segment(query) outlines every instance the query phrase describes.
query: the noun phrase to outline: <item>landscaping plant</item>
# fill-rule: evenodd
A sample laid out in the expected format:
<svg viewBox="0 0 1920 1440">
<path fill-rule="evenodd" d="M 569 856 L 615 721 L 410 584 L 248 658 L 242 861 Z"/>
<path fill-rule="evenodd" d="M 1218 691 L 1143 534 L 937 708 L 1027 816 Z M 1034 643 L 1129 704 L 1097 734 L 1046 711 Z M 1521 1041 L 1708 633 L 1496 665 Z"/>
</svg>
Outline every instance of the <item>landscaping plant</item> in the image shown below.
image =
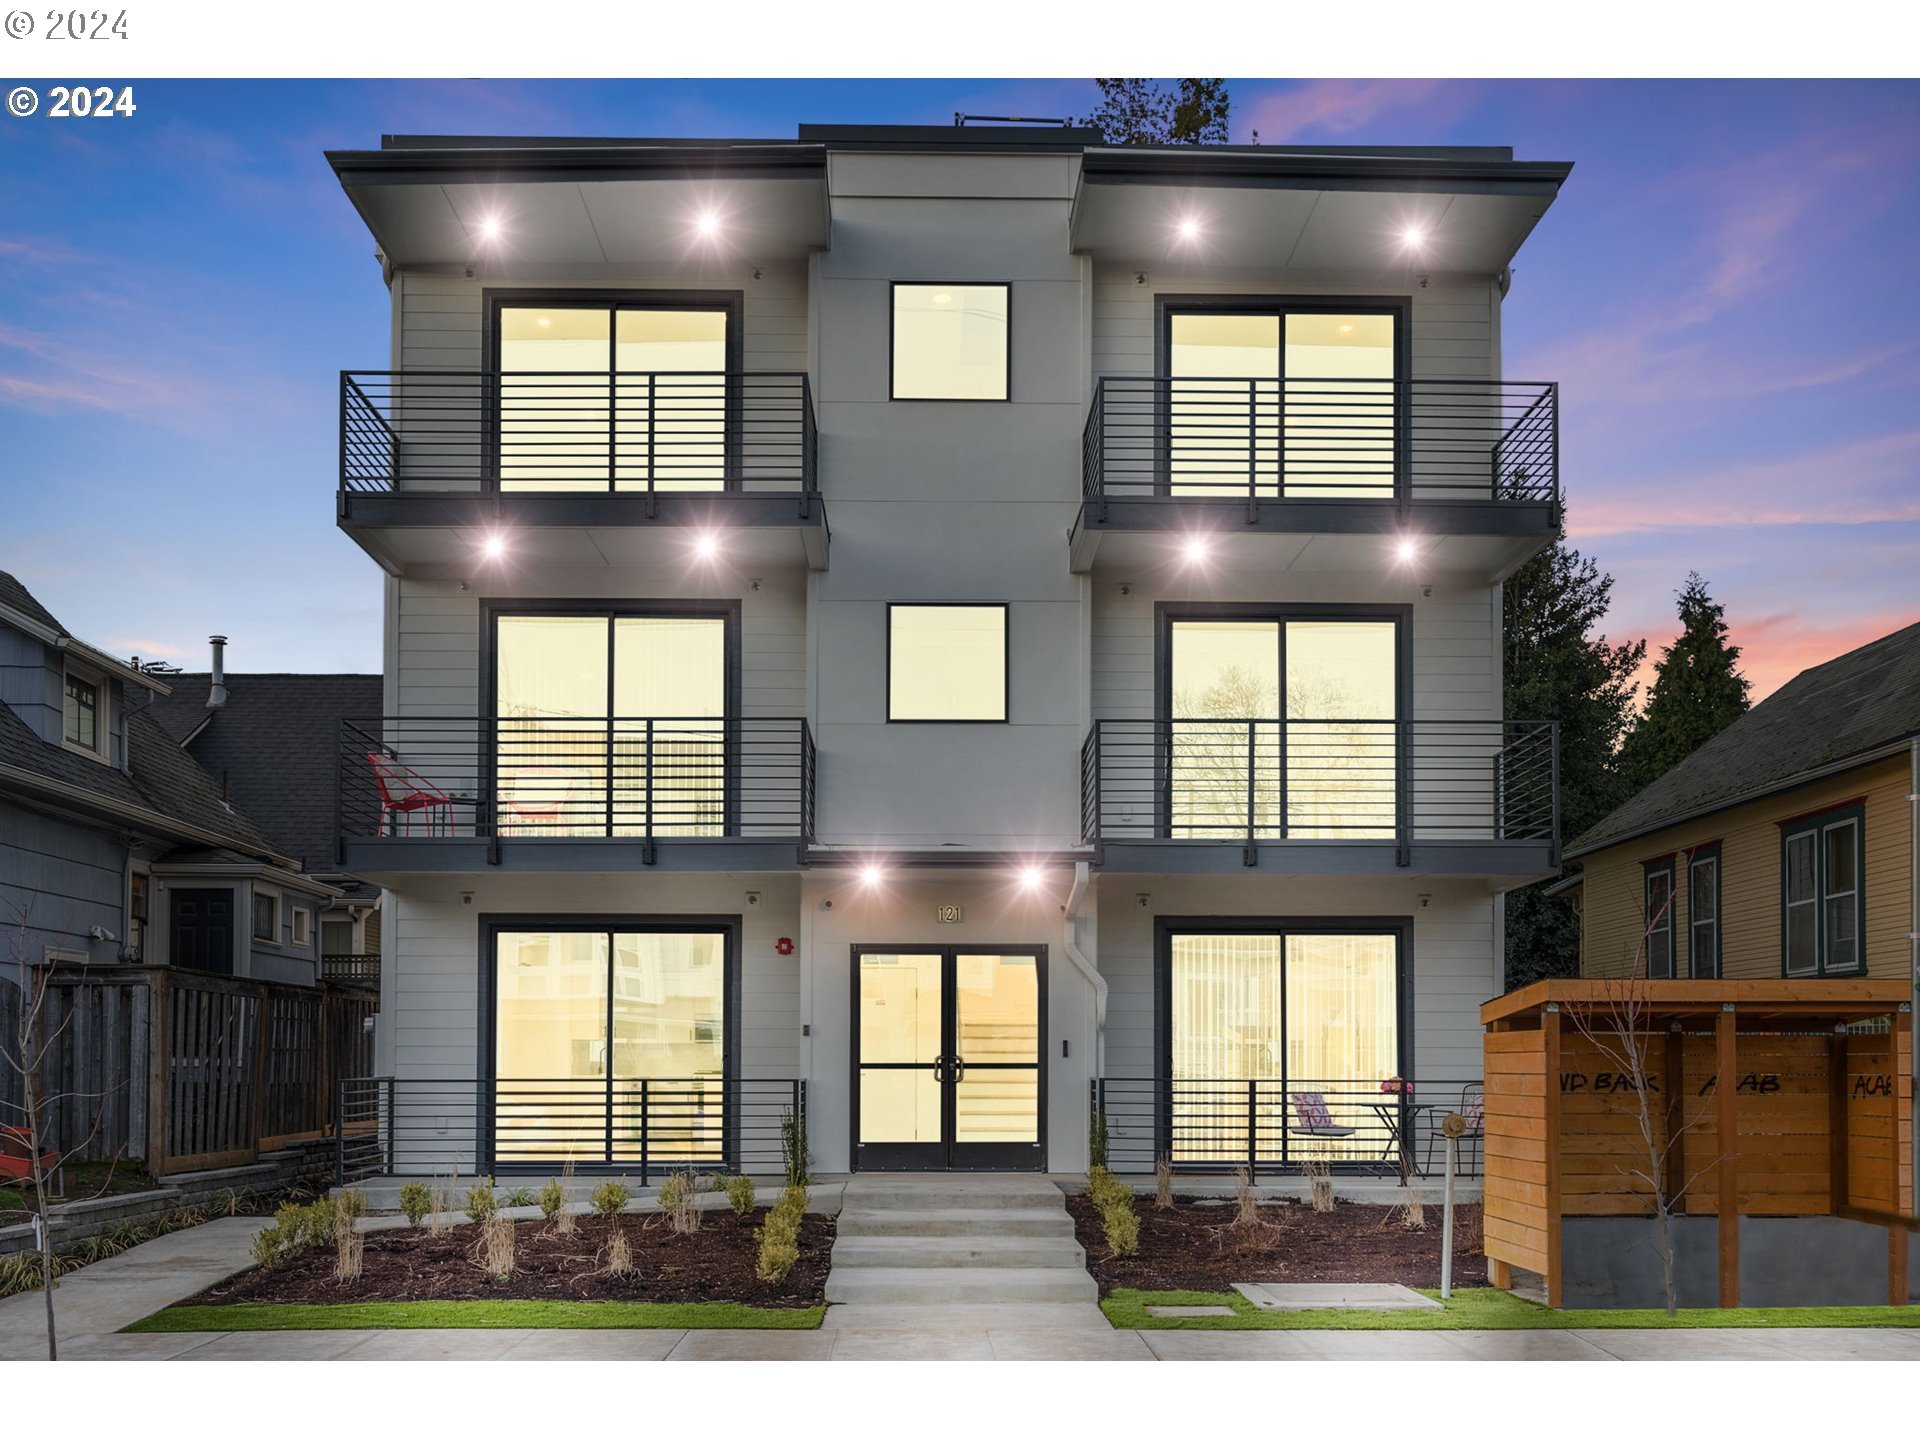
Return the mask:
<svg viewBox="0 0 1920 1440">
<path fill-rule="evenodd" d="M 696 1204 L 700 1177 L 690 1168 L 669 1175 L 659 1188 L 658 1201 L 663 1211 L 667 1213 L 674 1234 L 696 1234 L 700 1227 L 700 1213 Z"/>
<path fill-rule="evenodd" d="M 417 1228 L 434 1209 L 434 1194 L 427 1185 L 416 1181 L 407 1183 L 401 1186 L 398 1193 L 399 1206 L 410 1228 Z"/>
<path fill-rule="evenodd" d="M 1102 1208 L 1103 1229 L 1110 1250 L 1114 1256 L 1130 1256 L 1137 1253 L 1139 1246 L 1139 1220 L 1130 1203 L 1125 1206 L 1115 1205 Z"/>
<path fill-rule="evenodd" d="M 782 1111 L 780 1124 L 782 1153 L 787 1186 L 805 1186 L 809 1181 L 807 1136 L 804 1116 L 791 1109 Z"/>
<path fill-rule="evenodd" d="M 1164 1153 L 1156 1160 L 1155 1173 L 1156 1184 L 1155 1197 L 1155 1207 L 1161 1209 L 1172 1208 L 1174 1204 L 1173 1185 L 1173 1172 L 1170 1156 Z"/>
<path fill-rule="evenodd" d="M 480 1244 L 483 1268 L 489 1277 L 499 1282 L 511 1278 L 514 1266 L 515 1226 L 512 1220 L 504 1216 L 494 1215 L 481 1224 L 482 1234 Z"/>
<path fill-rule="evenodd" d="M 607 1221 L 610 1227 L 631 1198 L 629 1188 L 621 1182 L 609 1180 L 603 1183 L 592 1192 L 590 1203 L 593 1210 Z"/>
<path fill-rule="evenodd" d="M 565 1192 L 569 1189 L 575 1173 L 574 1162 L 570 1156 L 564 1164 L 557 1182 L 562 1194 L 562 1201 L 552 1218 L 554 1233 L 570 1235 L 575 1232 L 576 1222 L 574 1214 L 565 1207 L 564 1200 Z"/>
<path fill-rule="evenodd" d="M 564 1208 L 566 1192 L 563 1183 L 557 1178 L 547 1180 L 540 1190 L 537 1202 L 544 1218 L 551 1224 L 555 1221 Z"/>
<path fill-rule="evenodd" d="M 536 1196 L 534 1192 L 523 1187 L 518 1187 L 507 1193 L 502 1202 L 503 1208 L 521 1208 L 533 1206 L 536 1202 Z"/>
<path fill-rule="evenodd" d="M 1232 1225 L 1241 1229 L 1258 1227 L 1262 1221 L 1250 1171 L 1244 1166 L 1236 1169 L 1236 1211 Z"/>
<path fill-rule="evenodd" d="M 757 1234 L 759 1249 L 756 1265 L 756 1276 L 766 1283 L 777 1284 L 784 1278 L 799 1258 L 798 1240 L 807 1202 L 807 1191 L 804 1185 L 790 1184 L 775 1205 L 770 1208 Z"/>
<path fill-rule="evenodd" d="M 751 1178 L 745 1175 L 735 1175 L 726 1180 L 725 1189 L 729 1202 L 737 1216 L 746 1216 L 754 1209 L 756 1197 L 755 1187 Z"/>
<path fill-rule="evenodd" d="M 483 1225 L 497 1213 L 498 1205 L 491 1177 L 482 1177 L 479 1183 L 467 1191 L 465 1208 L 468 1219 L 477 1225 Z"/>
<path fill-rule="evenodd" d="M 1309 1159 L 1300 1163 L 1301 1174 L 1309 1181 L 1311 1207 L 1318 1213 L 1330 1213 L 1334 1208 L 1334 1194 L 1330 1168 L 1325 1160 Z"/>
<path fill-rule="evenodd" d="M 604 1253 L 607 1273 L 622 1276 L 632 1273 L 633 1268 L 630 1245 L 624 1229 L 619 1225 L 616 1213 L 607 1217 L 611 1228 L 609 1241 Z"/>
<path fill-rule="evenodd" d="M 1103 1170 L 1107 1167 L 1109 1142 L 1108 1125 L 1104 1110 L 1096 1108 L 1092 1113 L 1089 1126 L 1089 1150 L 1090 1168 Z"/>
</svg>

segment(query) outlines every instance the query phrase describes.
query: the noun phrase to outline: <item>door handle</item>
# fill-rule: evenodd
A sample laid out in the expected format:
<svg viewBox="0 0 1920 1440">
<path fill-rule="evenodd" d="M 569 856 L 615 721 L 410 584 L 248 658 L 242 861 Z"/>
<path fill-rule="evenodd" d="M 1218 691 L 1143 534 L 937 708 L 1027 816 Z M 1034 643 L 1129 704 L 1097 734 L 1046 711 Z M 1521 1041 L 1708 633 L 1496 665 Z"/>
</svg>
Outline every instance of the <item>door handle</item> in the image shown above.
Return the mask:
<svg viewBox="0 0 1920 1440">
<path fill-rule="evenodd" d="M 937 1084 L 946 1084 L 949 1079 L 949 1058 L 942 1055 L 936 1056 L 932 1068 Z"/>
<path fill-rule="evenodd" d="M 952 1080 L 956 1085 L 963 1080 L 966 1067 L 964 1061 L 957 1055 L 949 1058 L 952 1069 Z"/>
</svg>

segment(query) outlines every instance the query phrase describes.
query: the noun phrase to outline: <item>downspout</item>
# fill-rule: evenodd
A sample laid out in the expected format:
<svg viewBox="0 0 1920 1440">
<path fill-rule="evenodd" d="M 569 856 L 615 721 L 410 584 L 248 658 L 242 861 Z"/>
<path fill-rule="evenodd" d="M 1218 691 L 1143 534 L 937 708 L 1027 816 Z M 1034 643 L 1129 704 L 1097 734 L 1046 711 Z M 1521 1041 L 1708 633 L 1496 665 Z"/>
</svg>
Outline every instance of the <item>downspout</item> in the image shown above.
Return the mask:
<svg viewBox="0 0 1920 1440">
<path fill-rule="evenodd" d="M 1090 870 L 1087 861 L 1080 861 L 1075 864 L 1074 879 L 1065 907 L 1063 949 L 1069 960 L 1087 980 L 1094 993 L 1096 1029 L 1094 1064 L 1094 1077 L 1104 1076 L 1104 1052 L 1108 986 L 1103 976 L 1079 947 L 1077 933 L 1077 922 L 1090 885 Z"/>
</svg>

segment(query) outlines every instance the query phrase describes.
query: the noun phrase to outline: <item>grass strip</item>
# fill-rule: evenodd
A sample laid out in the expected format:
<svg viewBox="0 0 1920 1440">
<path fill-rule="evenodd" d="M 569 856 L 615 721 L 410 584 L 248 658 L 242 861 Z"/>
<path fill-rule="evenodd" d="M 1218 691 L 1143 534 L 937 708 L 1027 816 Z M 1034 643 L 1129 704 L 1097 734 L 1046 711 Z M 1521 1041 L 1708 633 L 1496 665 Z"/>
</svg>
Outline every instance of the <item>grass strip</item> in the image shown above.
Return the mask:
<svg viewBox="0 0 1920 1440">
<path fill-rule="evenodd" d="M 162 1310 L 128 1326 L 123 1333 L 152 1333 L 374 1329 L 742 1329 L 809 1330 L 820 1327 L 825 1308 L 775 1309 L 730 1302 L 683 1303 L 499 1300 L 292 1304 L 181 1305 Z"/>
<path fill-rule="evenodd" d="M 1223 1331 L 1240 1330 L 1568 1330 L 1832 1328 L 1920 1328 L 1920 1306 L 1800 1307 L 1717 1309 L 1683 1309 L 1670 1318 L 1663 1310 L 1552 1310 L 1495 1288 L 1458 1289 L 1440 1310 L 1375 1311 L 1324 1309 L 1285 1312 L 1260 1310 L 1237 1292 L 1155 1291 L 1116 1289 L 1100 1305 L 1117 1329 Z M 1231 1316 L 1158 1317 L 1147 1314 L 1147 1306 L 1229 1306 L 1235 1311 Z M 1438 1290 L 1420 1290 L 1422 1294 L 1438 1300 Z"/>
</svg>

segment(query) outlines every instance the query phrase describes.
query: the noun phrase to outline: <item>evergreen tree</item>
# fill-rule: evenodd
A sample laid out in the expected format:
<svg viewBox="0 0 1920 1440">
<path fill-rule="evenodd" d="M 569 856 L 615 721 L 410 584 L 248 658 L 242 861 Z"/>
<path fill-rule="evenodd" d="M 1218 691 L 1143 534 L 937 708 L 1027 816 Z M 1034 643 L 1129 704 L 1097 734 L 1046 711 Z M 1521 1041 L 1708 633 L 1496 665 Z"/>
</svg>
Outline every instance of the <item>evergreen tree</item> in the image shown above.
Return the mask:
<svg viewBox="0 0 1920 1440">
<path fill-rule="evenodd" d="M 1655 781 L 1748 710 L 1750 703 L 1750 684 L 1737 668 L 1742 648 L 1729 643 L 1724 607 L 1712 600 L 1702 576 L 1693 571 L 1677 597 L 1681 632 L 1656 664 L 1645 711 L 1621 748 L 1621 771 L 1631 790 L 1636 791 Z"/>
<path fill-rule="evenodd" d="M 1220 144 L 1228 140 L 1229 96 L 1223 79 L 1181 79 L 1172 91 L 1150 79 L 1097 79 L 1102 98 L 1095 112 L 1077 123 L 1098 129 L 1108 145 Z"/>
<path fill-rule="evenodd" d="M 1644 659 L 1645 641 L 1615 645 L 1593 632 L 1608 610 L 1613 579 L 1562 540 L 1524 565 L 1504 586 L 1504 713 L 1511 720 L 1551 720 L 1559 722 L 1560 772 L 1560 832 L 1564 842 L 1591 826 L 1632 793 L 1618 772 L 1618 752 L 1631 723 L 1636 688 L 1631 677 Z M 1535 885 L 1506 895 L 1506 979 L 1510 989 L 1540 978 L 1575 975 L 1578 961 L 1578 924 L 1571 906 Z"/>
</svg>

